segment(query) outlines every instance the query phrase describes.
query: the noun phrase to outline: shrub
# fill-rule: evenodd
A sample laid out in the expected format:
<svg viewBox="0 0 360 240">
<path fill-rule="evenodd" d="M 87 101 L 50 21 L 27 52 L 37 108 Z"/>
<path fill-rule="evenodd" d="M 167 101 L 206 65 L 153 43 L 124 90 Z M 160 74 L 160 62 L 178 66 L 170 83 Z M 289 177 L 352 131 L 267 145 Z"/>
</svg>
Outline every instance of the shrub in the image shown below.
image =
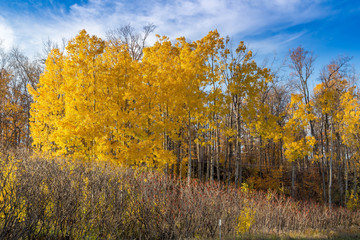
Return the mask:
<svg viewBox="0 0 360 240">
<path fill-rule="evenodd" d="M 97 163 L 69 161 L 65 159 L 55 159 L 29 158 L 27 154 L 18 154 L 14 157 L 2 154 L 0 161 L 0 239 L 16 239 L 20 238 L 39 239 L 62 239 L 66 238 L 75 239 L 190 239 L 194 238 L 213 239 L 219 235 L 218 221 L 222 220 L 221 233 L 224 238 L 235 238 L 236 235 L 251 231 L 258 233 L 288 232 L 293 231 L 304 232 L 310 229 L 321 231 L 345 229 L 353 226 L 359 228 L 360 216 L 359 211 L 342 208 L 335 208 L 331 210 L 314 202 L 300 202 L 271 191 L 266 193 L 252 190 L 244 183 L 240 189 L 231 186 L 227 187 L 217 182 L 209 182 L 203 183 L 194 179 L 189 183 L 155 171 L 149 171 L 126 169 L 106 163 Z"/>
</svg>

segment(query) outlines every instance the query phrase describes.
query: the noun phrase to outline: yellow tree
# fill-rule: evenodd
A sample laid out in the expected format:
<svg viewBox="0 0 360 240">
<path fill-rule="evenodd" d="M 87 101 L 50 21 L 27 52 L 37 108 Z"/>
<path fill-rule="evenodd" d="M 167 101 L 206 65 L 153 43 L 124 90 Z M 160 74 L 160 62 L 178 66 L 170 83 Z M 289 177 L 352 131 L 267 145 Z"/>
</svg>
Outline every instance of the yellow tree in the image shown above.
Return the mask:
<svg viewBox="0 0 360 240">
<path fill-rule="evenodd" d="M 72 153 L 76 157 L 84 157 L 88 158 L 92 157 L 95 139 L 96 135 L 102 132 L 99 128 L 102 123 L 94 116 L 97 111 L 96 98 L 98 81 L 98 76 L 97 61 L 104 48 L 104 41 L 95 37 L 90 37 L 83 29 L 77 37 L 70 41 L 66 49 L 67 53 L 66 56 L 55 49 L 51 52 L 46 62 L 46 68 L 44 74 L 41 76 L 37 90 L 31 89 L 35 101 L 32 107 L 32 135 L 34 139 L 34 145 L 38 146 L 42 151 L 55 153 L 56 155 Z"/>
<path fill-rule="evenodd" d="M 146 133 L 149 138 L 149 144 L 154 147 L 154 152 L 162 161 L 161 166 L 167 167 L 173 164 L 174 159 L 174 155 L 170 149 L 170 141 L 178 141 L 178 135 L 180 127 L 180 121 L 178 111 L 177 101 L 179 94 L 182 90 L 181 86 L 179 67 L 179 49 L 172 44 L 167 37 L 158 37 L 158 41 L 152 46 L 144 49 L 144 56 L 141 65 L 142 79 L 142 83 L 139 88 L 141 92 L 137 101 L 142 104 L 138 108 L 140 113 L 139 118 Z M 182 161 L 178 153 L 178 165 Z"/>
<path fill-rule="evenodd" d="M 259 67 L 256 62 L 252 58 L 252 52 L 248 50 L 244 43 L 241 41 L 236 50 L 236 54 L 234 56 L 229 49 L 225 49 L 222 59 L 222 65 L 225 85 L 226 87 L 226 98 L 229 105 L 235 118 L 235 127 L 233 127 L 235 133 L 235 153 L 236 157 L 235 164 L 235 182 L 237 186 L 242 182 L 242 160 L 241 155 L 243 131 L 243 122 L 254 118 L 259 105 L 260 97 L 259 95 L 263 90 L 267 82 L 271 81 L 270 71 L 268 69 Z"/>
<path fill-rule="evenodd" d="M 203 167 L 203 156 L 204 148 L 208 148 L 210 157 L 208 159 L 206 171 L 206 178 L 213 179 L 214 177 L 215 162 L 217 171 L 217 178 L 220 178 L 220 126 L 224 112 L 224 105 L 223 80 L 221 74 L 221 68 L 220 53 L 224 47 L 224 40 L 220 36 L 217 30 L 209 32 L 206 36 L 192 44 L 194 49 L 188 57 L 193 64 L 197 60 L 196 65 L 188 65 L 187 71 L 195 71 L 196 73 L 194 80 L 191 84 L 190 92 L 195 100 L 192 104 L 196 104 L 193 113 L 194 126 L 196 136 L 194 136 L 197 151 L 198 169 L 198 176 L 202 179 Z"/>
<path fill-rule="evenodd" d="M 49 55 L 46 64 L 46 68 L 40 79 L 39 83 L 36 90 L 30 87 L 29 90 L 33 97 L 34 102 L 31 106 L 31 133 L 33 140 L 33 144 L 39 151 L 48 152 L 57 150 L 57 146 L 54 142 L 58 142 L 56 138 L 62 136 L 57 134 L 57 122 L 63 118 L 65 114 L 65 107 L 63 99 L 64 94 L 63 93 L 62 86 L 64 81 L 62 74 L 64 62 L 63 55 L 58 49 L 54 49 Z"/>
<path fill-rule="evenodd" d="M 295 194 L 295 165 L 297 161 L 311 155 L 314 146 L 316 142 L 314 137 L 308 135 L 308 128 L 310 121 L 315 121 L 316 118 L 315 115 L 311 114 L 311 105 L 304 103 L 303 100 L 304 96 L 301 94 L 292 94 L 291 101 L 288 107 L 289 118 L 284 127 L 283 128 L 283 139 L 285 152 L 285 156 L 288 161 L 292 163 L 292 182 L 291 187 L 293 197 Z"/>
<path fill-rule="evenodd" d="M 355 173 L 354 180 L 354 193 L 357 194 L 357 175 L 356 173 L 360 156 L 359 155 L 360 146 L 359 141 L 360 137 L 359 132 L 360 134 L 360 113 L 359 111 L 360 107 L 360 103 L 359 98 L 356 93 L 356 87 L 354 86 L 347 91 L 342 94 L 340 101 L 340 108 L 342 111 L 337 112 L 337 118 L 340 123 L 340 127 L 341 139 L 343 143 L 348 149 L 353 150 L 351 156 L 353 160 L 353 168 Z M 345 203 L 347 202 L 348 186 L 348 158 L 349 157 L 345 156 L 344 163 L 345 185 Z"/>
<path fill-rule="evenodd" d="M 192 173 L 192 144 L 193 140 L 192 129 L 193 122 L 199 117 L 199 113 L 203 107 L 205 95 L 203 89 L 206 85 L 205 78 L 206 69 L 205 64 L 208 54 L 206 50 L 210 41 L 204 39 L 191 43 L 187 42 L 185 38 L 178 38 L 174 44 L 166 37 L 159 38 L 158 42 L 151 47 L 145 49 L 144 53 L 143 62 L 144 84 L 142 85 L 144 89 L 143 97 L 144 101 L 142 113 L 144 113 L 144 123 L 148 122 L 149 130 L 151 126 L 151 133 L 156 136 L 162 133 L 164 141 L 169 141 L 168 136 L 174 141 L 179 141 L 179 135 L 185 136 L 185 129 L 187 129 L 187 141 L 182 143 L 183 146 L 187 145 L 188 154 L 188 179 L 189 181 Z M 178 165 L 180 165 L 181 158 L 178 152 Z"/>
<path fill-rule="evenodd" d="M 56 156 L 68 154 L 76 158 L 93 159 L 112 159 L 121 163 L 133 163 L 137 141 L 134 130 L 132 120 L 136 117 L 131 111 L 133 100 L 131 96 L 132 85 L 136 85 L 136 79 L 139 75 L 132 73 L 137 69 L 126 49 L 112 46 L 106 46 L 105 42 L 94 36 L 89 36 L 83 29 L 78 36 L 69 42 L 66 48 L 66 54 L 61 53 L 58 49 L 54 49 L 47 58 L 45 70 L 36 89 L 29 88 L 34 100 L 32 107 L 32 121 L 31 125 L 34 144 L 38 149 Z M 129 76 L 135 76 L 132 80 Z"/>
<path fill-rule="evenodd" d="M 126 46 L 115 46 L 107 43 L 104 51 L 99 59 L 99 63 L 95 88 L 88 89 L 89 100 L 94 104 L 94 115 L 88 118 L 94 117 L 94 126 L 95 141 L 95 152 L 98 158 L 106 160 L 113 160 L 119 163 L 129 165 L 141 165 L 147 158 L 147 152 L 143 149 L 143 144 L 140 140 L 144 134 L 141 128 L 133 127 L 138 125 L 138 115 L 136 111 L 138 102 L 135 96 L 138 92 L 137 87 L 140 83 L 139 69 L 139 65 L 137 61 L 133 61 L 127 50 Z"/>
<path fill-rule="evenodd" d="M 113 160 L 130 165 L 145 165 L 149 167 L 161 167 L 173 161 L 173 155 L 164 144 L 164 137 L 173 136 L 183 128 L 185 119 L 190 122 L 187 124 L 189 135 L 189 168 L 191 173 L 191 125 L 192 117 L 203 101 L 199 98 L 202 94 L 201 87 L 204 78 L 203 67 L 204 58 L 201 51 L 197 51 L 196 43 L 187 43 L 184 38 L 178 39 L 175 45 L 165 38 L 161 39 L 152 47 L 145 50 L 145 55 L 142 62 L 132 59 L 126 45 L 119 45 L 105 42 L 95 36 L 89 36 L 84 30 L 67 44 L 65 55 L 56 49 L 52 51 L 46 63 L 46 69 L 36 89 L 30 89 L 35 101 L 32 107 L 32 134 L 34 138 L 34 144 L 41 150 L 56 155 L 69 154 L 76 158 Z"/>
<path fill-rule="evenodd" d="M 332 203 L 333 167 L 334 163 L 341 166 L 341 160 L 340 135 L 340 128 L 339 128 L 341 120 L 338 118 L 342 115 L 337 114 L 341 111 L 340 104 L 340 99 L 343 93 L 346 92 L 349 85 L 344 75 L 341 71 L 350 59 L 348 58 L 340 58 L 327 66 L 322 72 L 321 77 L 322 83 L 319 84 L 314 88 L 315 100 L 314 104 L 320 113 L 321 115 L 321 122 L 323 131 L 320 134 L 320 139 L 323 145 L 322 149 L 324 149 L 322 156 L 328 163 L 328 197 L 329 207 L 331 207 Z M 342 187 L 340 187 L 340 188 L 342 192 Z"/>
</svg>

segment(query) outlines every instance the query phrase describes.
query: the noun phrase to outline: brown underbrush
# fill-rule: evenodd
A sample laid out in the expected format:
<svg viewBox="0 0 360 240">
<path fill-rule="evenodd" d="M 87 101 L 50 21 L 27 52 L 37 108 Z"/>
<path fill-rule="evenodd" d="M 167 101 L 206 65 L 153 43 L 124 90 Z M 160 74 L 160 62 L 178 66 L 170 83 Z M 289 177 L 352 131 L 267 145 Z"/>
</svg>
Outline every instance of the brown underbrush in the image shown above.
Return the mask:
<svg viewBox="0 0 360 240">
<path fill-rule="evenodd" d="M 221 238 L 231 239 L 254 234 L 266 234 L 279 236 L 290 232 L 303 233 L 343 232 L 349 229 L 353 234 L 360 231 L 360 212 L 341 208 L 328 208 L 313 202 L 302 202 L 271 192 L 264 192 L 249 190 L 245 183 L 241 189 L 227 188 L 218 182 L 204 183 L 194 179 L 189 185 L 185 182 L 155 171 L 126 169 L 106 163 L 89 163 L 69 161 L 62 159 L 29 158 L 27 153 L 13 156 L 2 154 L 0 162 L 0 239 L 154 239 L 215 239 L 220 237 L 219 221 L 221 218 Z"/>
</svg>

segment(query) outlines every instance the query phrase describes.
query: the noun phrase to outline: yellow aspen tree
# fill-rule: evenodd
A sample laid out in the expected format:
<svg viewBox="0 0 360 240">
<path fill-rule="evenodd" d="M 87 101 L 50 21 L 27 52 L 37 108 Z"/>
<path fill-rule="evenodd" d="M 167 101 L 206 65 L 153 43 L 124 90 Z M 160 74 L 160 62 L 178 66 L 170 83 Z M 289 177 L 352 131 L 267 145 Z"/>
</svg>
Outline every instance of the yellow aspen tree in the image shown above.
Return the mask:
<svg viewBox="0 0 360 240">
<path fill-rule="evenodd" d="M 141 159 L 141 152 L 136 153 L 136 148 L 141 132 L 136 127 L 136 114 L 134 111 L 136 99 L 135 97 L 136 87 L 139 83 L 139 78 L 137 73 L 138 69 L 138 63 L 132 60 L 125 46 L 120 46 L 106 45 L 104 51 L 99 59 L 99 66 L 97 75 L 98 79 L 98 84 L 96 87 L 96 107 L 95 116 L 98 120 L 97 124 L 101 124 L 98 128 L 100 135 L 96 136 L 96 147 L 95 151 L 99 159 L 112 160 L 120 164 L 131 165 L 139 165 Z"/>
<path fill-rule="evenodd" d="M 64 88 L 65 115 L 62 121 L 58 122 L 58 126 L 65 141 L 61 141 L 65 145 L 61 148 L 74 153 L 74 157 L 85 157 L 89 159 L 95 157 L 96 139 L 102 134 L 104 126 L 100 108 L 102 103 L 96 99 L 101 97 L 101 93 L 98 89 L 102 86 L 102 80 L 99 76 L 101 58 L 105 45 L 104 41 L 94 36 L 89 36 L 84 29 L 74 39 L 69 42 L 66 48 L 66 58 L 64 64 L 64 69 L 63 73 L 65 82 Z"/>
<path fill-rule="evenodd" d="M 140 97 L 141 106 L 139 106 L 141 114 L 139 118 L 141 122 L 152 148 L 152 150 L 157 157 L 159 166 L 164 167 L 174 165 L 175 154 L 170 149 L 170 141 L 181 141 L 178 137 L 182 122 L 182 116 L 179 112 L 182 106 L 178 104 L 179 93 L 181 93 L 182 89 L 180 77 L 179 49 L 171 43 L 167 37 L 162 37 L 158 36 L 158 41 L 152 47 L 144 48 L 144 55 L 141 66 L 141 71 L 143 74 L 141 88 L 142 93 Z M 181 161 L 179 155 L 177 160 L 179 165 Z"/>
<path fill-rule="evenodd" d="M 220 37 L 219 33 L 216 30 L 209 32 L 209 34 L 199 41 L 199 50 L 208 56 L 205 60 L 206 84 L 209 89 L 205 100 L 207 103 L 204 116 L 206 120 L 202 121 L 202 125 L 208 126 L 209 136 L 207 143 L 209 143 L 211 151 L 210 156 L 210 163 L 207 164 L 210 180 L 214 180 L 214 175 L 215 163 L 216 165 L 216 178 L 220 180 L 220 154 L 221 150 L 220 139 L 220 130 L 223 119 L 226 113 L 225 104 L 225 97 L 223 89 L 223 80 L 221 72 L 222 71 L 221 60 L 221 53 L 225 47 L 224 43 L 224 39 Z"/>
<path fill-rule="evenodd" d="M 178 38 L 174 44 L 167 37 L 159 37 L 158 41 L 151 47 L 144 49 L 143 66 L 143 82 L 144 94 L 142 94 L 143 105 L 142 103 L 143 122 L 154 137 L 162 135 L 164 141 L 169 138 L 175 141 L 179 141 L 179 135 L 187 130 L 187 140 L 182 143 L 183 146 L 187 145 L 188 153 L 188 177 L 191 177 L 192 161 L 192 143 L 195 138 L 192 134 L 192 126 L 194 121 L 198 121 L 201 118 L 205 94 L 203 90 L 206 84 L 206 78 L 205 74 L 207 69 L 205 62 L 208 58 L 210 49 L 209 44 L 213 44 L 209 36 L 215 34 L 210 32 L 207 36 L 200 40 L 192 43 L 187 42 L 185 38 Z M 180 165 L 181 160 L 178 155 L 178 165 Z"/>
<path fill-rule="evenodd" d="M 249 129 L 248 130 L 251 136 L 257 137 L 259 140 L 259 168 L 261 173 L 262 168 L 267 166 L 266 157 L 266 146 L 272 142 L 274 144 L 278 143 L 282 140 L 283 136 L 282 131 L 281 120 L 285 114 L 283 113 L 278 114 L 273 112 L 273 111 L 269 105 L 270 102 L 269 97 L 265 96 L 269 93 L 264 93 L 269 90 L 265 88 L 263 89 L 259 89 L 259 99 L 257 99 L 256 114 L 252 116 L 248 115 L 245 119 Z M 272 159 L 273 164 L 276 159 Z"/>
<path fill-rule="evenodd" d="M 286 158 L 291 162 L 301 159 L 311 154 L 310 150 L 311 150 L 315 143 L 315 139 L 311 136 L 307 136 L 306 132 L 310 120 L 314 120 L 317 118 L 312 114 L 306 114 L 308 108 L 305 103 L 302 102 L 303 94 L 292 94 L 291 101 L 289 105 L 289 119 L 284 127 L 284 131 L 283 133 L 285 153 Z"/>
<path fill-rule="evenodd" d="M 217 96 L 215 98 L 212 104 L 216 107 L 216 101 L 221 101 L 220 90 L 220 78 L 216 77 L 220 73 L 220 69 L 217 65 L 218 59 L 218 52 L 223 46 L 223 41 L 220 37 L 217 31 L 212 31 L 202 39 L 192 43 L 187 43 L 184 38 L 178 39 L 181 47 L 180 59 L 184 82 L 186 87 L 183 95 L 184 99 L 183 103 L 188 112 L 188 139 L 189 143 L 188 150 L 188 183 L 192 174 L 192 158 L 191 133 L 192 121 L 198 124 L 203 119 L 204 113 L 206 110 L 206 103 L 208 106 L 208 99 L 205 90 L 209 85 L 213 85 L 213 90 Z M 212 144 L 217 147 L 217 151 L 219 154 L 219 138 L 215 137 L 216 141 Z M 219 126 L 214 120 L 214 128 Z M 219 156 L 216 156 L 217 164 L 219 161 Z"/>
<path fill-rule="evenodd" d="M 134 156 L 138 154 L 134 149 L 138 142 L 133 122 L 136 117 L 131 111 L 133 101 L 132 92 L 138 76 L 136 72 L 137 66 L 132 60 L 125 47 L 106 46 L 105 42 L 94 36 L 89 36 L 83 29 L 78 36 L 69 42 L 66 48 L 66 54 L 62 54 L 56 48 L 51 52 L 46 62 L 46 68 L 36 89 L 30 89 L 35 101 L 32 105 L 32 135 L 34 139 L 34 144 L 41 151 L 50 153 L 55 156 L 67 154 L 75 158 L 106 160 L 113 160 L 119 163 L 135 164 Z"/>
<path fill-rule="evenodd" d="M 303 94 L 292 94 L 290 103 L 288 109 L 289 118 L 284 127 L 283 128 L 283 139 L 284 143 L 285 155 L 286 159 L 292 164 L 292 180 L 291 186 L 292 196 L 295 196 L 295 168 L 297 161 L 311 155 L 314 146 L 316 142 L 314 137 L 307 134 L 310 121 L 315 121 L 316 117 L 308 112 L 312 112 L 309 105 L 303 102 Z"/>
<path fill-rule="evenodd" d="M 64 80 L 62 73 L 64 65 L 64 58 L 62 53 L 57 49 L 53 49 L 46 60 L 46 67 L 43 74 L 41 76 L 36 90 L 29 86 L 29 91 L 32 95 L 34 101 L 31 106 L 31 134 L 36 151 L 37 150 L 47 153 L 53 153 L 61 147 L 61 143 L 59 146 L 59 138 L 63 137 L 58 132 L 57 123 L 62 120 L 65 114 L 64 94 L 63 89 Z"/>
<path fill-rule="evenodd" d="M 321 133 L 326 143 L 324 156 L 328 164 L 328 174 L 329 178 L 328 183 L 328 198 L 329 208 L 332 204 L 333 166 L 335 164 L 341 165 L 341 155 L 338 138 L 340 132 L 339 127 L 340 121 L 338 113 L 341 111 L 340 106 L 340 100 L 341 96 L 347 89 L 349 87 L 348 82 L 340 71 L 350 59 L 346 58 L 341 58 L 328 65 L 323 71 L 321 77 L 322 83 L 318 84 L 314 89 L 314 92 L 316 100 L 316 104 L 319 109 L 324 127 L 324 133 Z"/>
<path fill-rule="evenodd" d="M 342 94 L 340 101 L 340 110 L 337 114 L 337 118 L 340 122 L 340 130 L 342 143 L 354 153 L 350 156 L 353 160 L 355 173 L 360 158 L 359 154 L 360 146 L 359 142 L 360 124 L 359 120 L 360 118 L 360 113 L 359 111 L 360 107 L 360 103 L 359 98 L 356 94 L 356 87 L 354 86 L 347 91 Z M 349 159 L 346 155 L 344 161 L 345 195 L 345 202 L 347 205 L 348 187 L 348 163 Z M 354 191 L 356 195 L 357 182 L 357 178 L 354 178 Z"/>
<path fill-rule="evenodd" d="M 268 69 L 259 67 L 256 62 L 252 58 L 252 52 L 248 50 L 244 43 L 241 41 L 236 50 L 236 55 L 232 55 L 231 50 L 225 50 L 222 59 L 224 79 L 226 87 L 226 98 L 229 105 L 232 106 L 235 123 L 234 129 L 236 133 L 235 140 L 235 153 L 236 157 L 235 164 L 235 182 L 238 187 L 242 181 L 242 150 L 243 124 L 246 119 L 245 118 L 249 119 L 250 116 L 256 116 L 256 111 L 259 98 L 259 89 L 263 89 L 267 81 L 271 81 L 271 76 Z"/>
<path fill-rule="evenodd" d="M 353 86 L 347 91 L 342 94 L 340 100 L 340 108 L 343 110 L 338 112 L 336 118 L 340 121 L 341 125 L 340 126 L 341 136 L 343 143 L 349 147 L 353 147 L 357 148 L 359 144 L 358 137 L 360 126 L 359 118 L 360 114 L 359 110 L 360 108 L 360 103 L 355 91 L 357 87 Z"/>
</svg>

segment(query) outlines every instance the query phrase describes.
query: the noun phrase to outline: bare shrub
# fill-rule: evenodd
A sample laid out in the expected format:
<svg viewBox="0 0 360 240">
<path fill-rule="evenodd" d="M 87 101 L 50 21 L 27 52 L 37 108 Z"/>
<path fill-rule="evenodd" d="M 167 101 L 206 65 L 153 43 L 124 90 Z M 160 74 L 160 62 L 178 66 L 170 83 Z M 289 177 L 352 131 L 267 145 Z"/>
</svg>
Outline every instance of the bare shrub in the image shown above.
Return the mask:
<svg viewBox="0 0 360 240">
<path fill-rule="evenodd" d="M 26 238 L 31 239 L 80 239 L 84 238 L 105 239 L 215 239 L 219 233 L 218 220 L 222 220 L 222 237 L 235 238 L 241 213 L 246 209 L 253 209 L 254 218 L 248 231 L 259 233 L 282 233 L 291 231 L 304 232 L 310 229 L 321 231 L 332 231 L 343 230 L 350 227 L 359 227 L 360 214 L 343 208 L 335 208 L 331 210 L 319 204 L 311 202 L 300 202 L 273 192 L 245 191 L 232 187 L 226 188 L 218 182 L 203 183 L 193 179 L 189 184 L 154 171 L 148 171 L 125 169 L 105 163 L 89 163 L 68 161 L 64 159 L 47 160 L 40 158 L 29 158 L 27 153 L 17 153 L 13 156 L 2 154 L 0 162 L 0 239 Z"/>
</svg>

